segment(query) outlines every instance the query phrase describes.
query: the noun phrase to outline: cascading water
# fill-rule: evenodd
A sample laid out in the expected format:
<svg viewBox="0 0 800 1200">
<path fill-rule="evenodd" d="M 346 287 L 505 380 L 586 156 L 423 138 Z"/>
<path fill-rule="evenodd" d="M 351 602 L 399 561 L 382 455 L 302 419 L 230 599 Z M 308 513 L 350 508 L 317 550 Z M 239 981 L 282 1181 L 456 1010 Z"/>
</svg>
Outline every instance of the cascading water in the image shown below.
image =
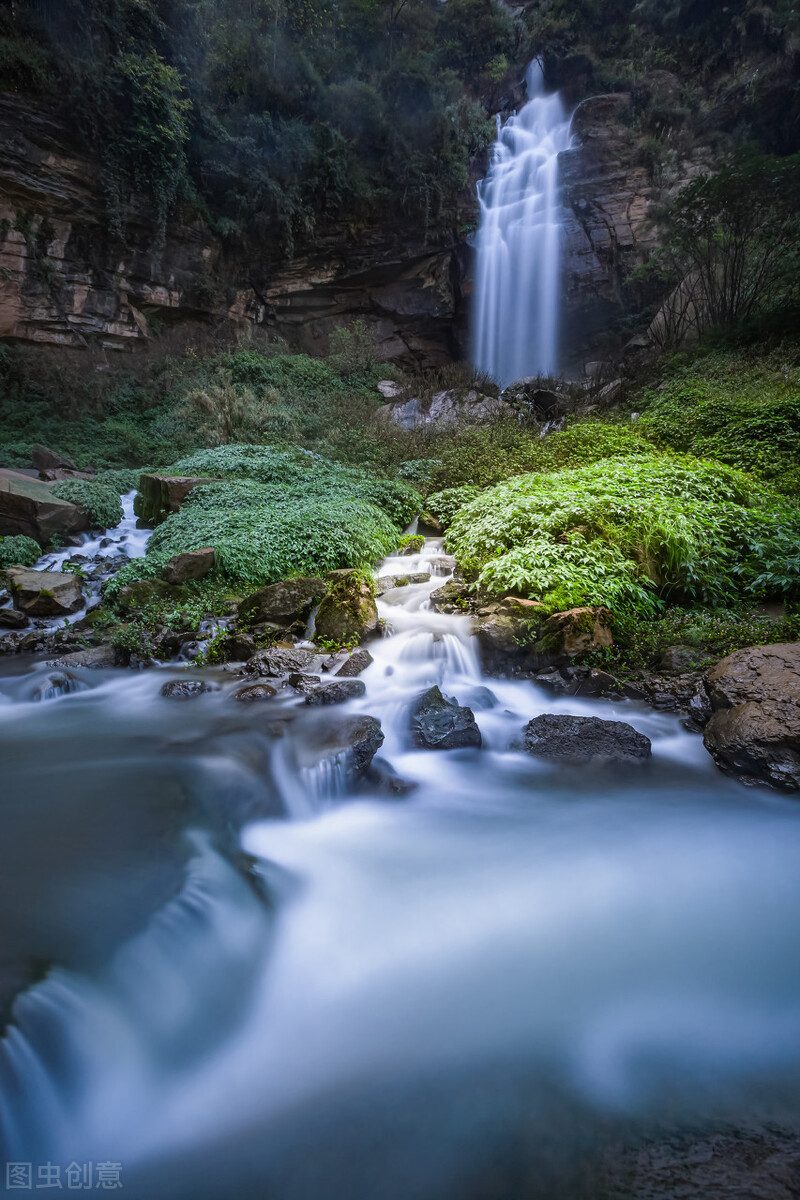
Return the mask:
<svg viewBox="0 0 800 1200">
<path fill-rule="evenodd" d="M 0 945 L 9 959 L 57 965 L 19 997 L 0 1051 L 0 1162 L 118 1161 L 132 1200 L 234 1200 L 267 1194 L 286 1200 L 498 1199 L 572 1200 L 589 1194 L 577 1174 L 614 1133 L 634 1138 L 645 1119 L 690 1127 L 731 1114 L 740 1128 L 762 1118 L 800 1124 L 800 948 L 798 934 L 800 828 L 795 802 L 726 780 L 677 717 L 625 702 L 556 697 L 526 680 L 483 677 L 468 616 L 435 612 L 429 598 L 448 578 L 439 543 L 429 540 L 417 556 L 388 559 L 380 575 L 432 575 L 378 599 L 386 636 L 372 644 L 363 697 L 321 712 L 288 688 L 264 703 L 243 705 L 232 698 L 242 679 L 218 667 L 206 672 L 214 687 L 185 705 L 159 695 L 174 666 L 137 674 L 72 668 L 79 690 L 43 695 L 47 664 L 0 676 L 0 840 L 14 848 L 0 876 Z M 517 746 L 523 723 L 543 711 L 585 713 L 629 721 L 652 738 L 654 759 L 636 768 L 570 768 L 532 758 Z M 379 753 L 413 789 L 387 796 L 368 783 L 355 792 L 338 753 L 308 768 L 319 727 L 368 715 L 379 718 L 386 738 Z M 412 744 L 408 706 L 431 683 L 474 709 L 483 748 L 431 752 Z M 213 836 L 186 833 L 214 813 Z"/>
<path fill-rule="evenodd" d="M 558 362 L 559 288 L 562 229 L 562 214 L 558 176 L 558 155 L 569 147 L 571 121 L 558 94 L 546 94 L 542 66 L 535 60 L 526 72 L 528 103 L 502 126 L 498 117 L 498 133 L 488 174 L 479 186 L 480 222 L 476 243 L 477 258 L 473 323 L 473 364 L 504 386 L 524 377 L 555 374 Z"/>
</svg>

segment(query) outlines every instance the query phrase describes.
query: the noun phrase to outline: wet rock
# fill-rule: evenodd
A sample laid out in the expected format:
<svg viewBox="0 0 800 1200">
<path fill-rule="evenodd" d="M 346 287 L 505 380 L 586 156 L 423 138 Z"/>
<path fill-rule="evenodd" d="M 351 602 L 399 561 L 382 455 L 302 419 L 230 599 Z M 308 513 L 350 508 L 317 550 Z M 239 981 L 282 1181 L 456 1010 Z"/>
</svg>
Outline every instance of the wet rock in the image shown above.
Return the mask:
<svg viewBox="0 0 800 1200">
<path fill-rule="evenodd" d="M 227 662 L 245 662 L 254 656 L 258 649 L 256 641 L 253 636 L 234 630 L 226 640 L 224 646 L 224 655 Z"/>
<path fill-rule="evenodd" d="M 465 694 L 465 699 L 469 707 L 475 711 L 488 711 L 498 706 L 498 701 L 495 695 L 488 687 L 482 686 L 477 686 L 469 689 Z"/>
<path fill-rule="evenodd" d="M 304 731 L 303 743 L 297 747 L 299 765 L 307 769 L 314 767 L 326 760 L 342 758 L 347 785 L 352 788 L 365 776 L 384 740 L 380 722 L 372 716 L 337 717 L 327 715 L 314 726 Z"/>
<path fill-rule="evenodd" d="M 287 682 L 290 687 L 302 695 L 308 695 L 320 685 L 321 679 L 319 675 L 294 672 L 288 676 Z"/>
<path fill-rule="evenodd" d="M 430 573 L 426 572 L 418 572 L 402 575 L 390 575 L 378 577 L 375 582 L 375 589 L 376 595 L 380 596 L 395 588 L 424 583 L 430 581 Z"/>
<path fill-rule="evenodd" d="M 705 730 L 705 745 L 720 768 L 741 778 L 746 782 L 765 782 L 781 790 L 800 790 L 800 642 L 750 648 L 735 652 L 712 668 L 705 677 L 712 713 Z"/>
<path fill-rule="evenodd" d="M 86 513 L 79 507 L 53 496 L 50 488 L 44 483 L 18 474 L 10 470 L 0 470 L 0 537 L 20 534 L 30 537 L 44 545 L 57 536 L 62 537 L 88 529 L 89 523 Z"/>
<path fill-rule="evenodd" d="M 545 607 L 538 602 L 512 597 L 482 605 L 474 615 L 474 630 L 484 653 L 491 661 L 493 655 L 524 655 L 539 636 L 546 614 Z"/>
<path fill-rule="evenodd" d="M 335 673 L 337 678 L 350 678 L 355 677 L 363 673 L 374 661 L 373 656 L 364 647 L 360 647 L 353 651 Z"/>
<path fill-rule="evenodd" d="M 305 703 L 309 705 L 336 705 L 363 696 L 367 690 L 363 681 L 356 679 L 337 679 L 311 689 L 306 696 Z"/>
<path fill-rule="evenodd" d="M 342 645 L 353 644 L 378 629 L 378 617 L 372 585 L 359 570 L 345 569 L 332 572 L 326 578 L 328 590 L 319 606 L 316 617 L 316 635 L 320 640 Z"/>
<path fill-rule="evenodd" d="M 146 579 L 133 582 L 123 587 L 118 594 L 116 601 L 116 608 L 121 613 L 126 614 L 144 609 L 154 601 L 166 598 L 173 594 L 171 585 L 160 579 Z"/>
<path fill-rule="evenodd" d="M 162 570 L 162 578 L 171 585 L 180 585 L 190 581 L 200 580 L 206 577 L 214 568 L 216 560 L 216 550 L 212 546 L 199 549 L 174 556 L 165 565 Z"/>
<path fill-rule="evenodd" d="M 375 757 L 365 777 L 366 783 L 374 790 L 384 795 L 394 797 L 405 796 L 416 790 L 419 785 L 414 781 L 403 778 L 389 762 L 381 757 Z"/>
<path fill-rule="evenodd" d="M 593 697 L 620 697 L 623 693 L 623 685 L 611 674 L 602 670 L 583 667 L 564 667 L 559 669 L 555 668 L 534 675 L 535 682 L 551 689 L 559 694 Z"/>
<path fill-rule="evenodd" d="M 471 591 L 470 584 L 462 578 L 456 576 L 439 588 L 432 592 L 429 598 L 431 606 L 434 611 L 449 614 L 455 614 L 467 611 L 471 597 Z"/>
<path fill-rule="evenodd" d="M 51 660 L 46 664 L 50 667 L 80 667 L 92 669 L 109 669 L 120 665 L 120 656 L 114 645 L 100 645 L 64 654 L 56 659 Z"/>
<path fill-rule="evenodd" d="M 524 748 L 534 756 L 579 763 L 598 759 L 623 762 L 642 761 L 651 758 L 651 744 L 649 739 L 626 723 L 564 714 L 542 714 L 528 723 L 523 730 Z"/>
<path fill-rule="evenodd" d="M 241 620 L 250 624 L 269 622 L 279 626 L 305 626 L 314 606 L 321 600 L 326 590 L 326 583 L 319 577 L 299 577 L 274 583 L 250 595 L 240 603 L 238 611 Z"/>
<path fill-rule="evenodd" d="M 419 696 L 412 705 L 410 717 L 411 734 L 415 745 L 427 749 L 452 749 L 466 747 L 480 747 L 482 743 L 481 735 L 471 709 L 460 705 L 456 699 L 445 697 L 438 687 L 434 686 Z"/>
<path fill-rule="evenodd" d="M 71 573 L 37 571 L 19 567 L 11 567 L 7 572 L 7 579 L 16 607 L 30 617 L 54 617 L 67 615 L 79 609 L 83 603 L 80 581 Z"/>
<path fill-rule="evenodd" d="M 22 612 L 14 608 L 0 608 L 0 628 L 16 630 L 24 628 L 28 623 L 28 617 Z"/>
<path fill-rule="evenodd" d="M 281 647 L 271 647 L 264 650 L 259 651 L 246 662 L 245 667 L 246 674 L 276 678 L 296 673 L 302 674 L 313 666 L 318 656 L 308 649 Z"/>
<path fill-rule="evenodd" d="M 612 615 L 608 609 L 597 607 L 578 607 L 553 615 L 544 623 L 540 641 L 535 648 L 541 657 L 551 657 L 555 666 L 561 661 L 579 657 L 592 651 L 612 647 L 614 642 L 610 626 Z"/>
<path fill-rule="evenodd" d="M 134 502 L 134 513 L 149 526 L 157 524 L 164 520 L 170 513 L 177 512 L 190 492 L 199 484 L 211 482 L 207 477 L 174 476 L 155 474 L 144 474 L 140 477 L 138 494 Z"/>
<path fill-rule="evenodd" d="M 662 656 L 659 665 L 660 669 L 668 673 L 686 674 L 696 670 L 701 664 L 701 656 L 695 648 L 688 646 L 678 646 L 667 647 Z"/>
<path fill-rule="evenodd" d="M 183 701 L 196 698 L 204 694 L 219 690 L 202 680 L 190 679 L 184 680 L 174 680 L 164 684 L 160 690 L 161 697 Z"/>
<path fill-rule="evenodd" d="M 278 694 L 277 689 L 268 684 L 262 682 L 246 685 L 241 687 L 234 692 L 232 698 L 239 702 L 248 704 L 262 702 L 273 698 Z"/>
<path fill-rule="evenodd" d="M 456 560 L 452 555 L 440 554 L 432 557 L 429 561 L 432 576 L 445 576 L 452 575 L 456 569 Z"/>
</svg>

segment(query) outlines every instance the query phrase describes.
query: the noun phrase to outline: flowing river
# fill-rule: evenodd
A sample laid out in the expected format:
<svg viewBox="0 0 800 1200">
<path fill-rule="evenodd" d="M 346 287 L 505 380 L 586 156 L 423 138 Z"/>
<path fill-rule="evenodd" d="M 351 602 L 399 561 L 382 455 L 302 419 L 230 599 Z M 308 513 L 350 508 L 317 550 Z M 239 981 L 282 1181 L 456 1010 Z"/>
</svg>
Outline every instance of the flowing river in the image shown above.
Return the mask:
<svg viewBox="0 0 800 1200">
<path fill-rule="evenodd" d="M 364 697 L 321 713 L 287 690 L 264 704 L 241 705 L 230 697 L 242 680 L 221 668 L 202 673 L 216 688 L 184 704 L 160 696 L 161 685 L 188 672 L 174 665 L 144 672 L 68 670 L 7 658 L 0 669 L 0 830 L 6 855 L 0 885 L 4 984 L 18 994 L 0 1053 L 0 1123 L 5 1161 L 118 1165 L 127 1197 L 206 1200 L 523 1200 L 625 1195 L 606 1153 L 653 1136 L 674 1146 L 684 1131 L 796 1128 L 800 1049 L 800 826 L 796 801 L 739 785 L 717 773 L 698 738 L 672 717 L 626 703 L 555 698 L 531 683 L 482 677 L 468 618 L 431 612 L 428 596 L 446 577 L 393 590 L 378 602 L 387 635 L 372 645 Z M 524 724 L 538 713 L 562 711 L 625 719 L 653 739 L 654 759 L 633 768 L 566 767 L 534 759 L 514 747 Z M 319 722 L 337 720 L 345 712 L 377 716 L 386 737 L 380 754 L 413 789 L 400 796 L 349 790 L 340 762 L 303 767 L 303 748 Z M 475 710 L 483 748 L 426 752 L 410 746 L 407 708 L 433 683 Z M 440 546 L 430 540 L 419 557 L 387 560 L 379 574 L 403 574 L 435 568 Z"/>
</svg>

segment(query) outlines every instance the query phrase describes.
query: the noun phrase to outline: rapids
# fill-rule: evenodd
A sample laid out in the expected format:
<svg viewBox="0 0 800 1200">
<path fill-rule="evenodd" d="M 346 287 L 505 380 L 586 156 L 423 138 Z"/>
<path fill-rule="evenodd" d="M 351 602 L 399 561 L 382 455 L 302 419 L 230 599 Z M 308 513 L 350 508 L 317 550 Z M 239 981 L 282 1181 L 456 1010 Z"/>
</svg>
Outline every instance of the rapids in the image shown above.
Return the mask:
<svg viewBox="0 0 800 1200">
<path fill-rule="evenodd" d="M 217 688 L 185 704 L 160 698 L 160 686 L 188 670 L 174 665 L 139 673 L 73 669 L 70 690 L 46 692 L 47 665 L 8 660 L 0 677 L 0 833 L 8 854 L 0 886 L 4 957 L 28 972 L 0 1051 L 0 1118 L 6 1159 L 31 1162 L 118 1161 L 126 1196 L 170 1200 L 275 1196 L 277 1200 L 486 1200 L 594 1196 L 603 1147 L 657 1127 L 668 1131 L 797 1119 L 800 1057 L 800 824 L 796 802 L 727 780 L 678 719 L 626 702 L 556 699 L 529 682 L 483 678 L 467 618 L 432 612 L 428 596 L 446 578 L 435 574 L 428 583 L 394 589 L 378 601 L 386 636 L 372 644 L 365 696 L 343 708 L 379 717 L 386 739 L 380 755 L 417 788 L 401 799 L 347 789 L 344 773 L 331 761 L 309 772 L 294 753 L 319 715 L 288 692 L 262 705 L 237 705 L 229 695 L 241 681 L 220 668 L 204 673 Z M 566 768 L 533 759 L 513 746 L 526 720 L 544 711 L 591 713 L 628 721 L 653 739 L 653 762 L 623 769 Z M 432 683 L 475 709 L 483 749 L 433 752 L 411 748 L 406 731 L 409 701 Z M 435 570 L 440 545 L 428 540 L 420 556 L 386 560 L 379 575 Z"/>
</svg>

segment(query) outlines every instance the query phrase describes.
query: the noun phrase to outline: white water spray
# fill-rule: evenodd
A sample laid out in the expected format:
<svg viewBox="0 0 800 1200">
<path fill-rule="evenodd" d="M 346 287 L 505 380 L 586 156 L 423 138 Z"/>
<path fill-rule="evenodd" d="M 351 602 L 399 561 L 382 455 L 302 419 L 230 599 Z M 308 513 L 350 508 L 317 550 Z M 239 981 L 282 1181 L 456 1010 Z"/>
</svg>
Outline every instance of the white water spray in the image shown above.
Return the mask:
<svg viewBox="0 0 800 1200">
<path fill-rule="evenodd" d="M 558 155 L 570 147 L 570 120 L 559 94 L 545 94 L 543 71 L 538 61 L 531 63 L 526 76 L 528 103 L 502 126 L 498 118 L 498 133 L 488 174 L 479 186 L 480 222 L 476 245 L 477 259 L 473 328 L 473 364 L 504 386 L 524 377 L 553 374 L 558 367 L 559 281 L 563 222 L 558 179 Z"/>
</svg>

